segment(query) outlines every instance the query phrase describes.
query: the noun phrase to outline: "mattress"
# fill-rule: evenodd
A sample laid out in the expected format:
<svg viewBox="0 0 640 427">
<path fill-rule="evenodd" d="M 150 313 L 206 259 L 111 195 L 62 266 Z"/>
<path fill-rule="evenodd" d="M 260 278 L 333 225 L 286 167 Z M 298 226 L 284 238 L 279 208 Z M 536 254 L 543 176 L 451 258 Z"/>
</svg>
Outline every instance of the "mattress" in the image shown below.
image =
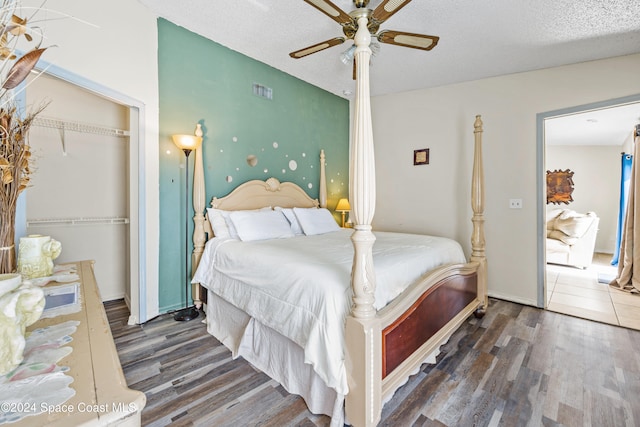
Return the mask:
<svg viewBox="0 0 640 427">
<path fill-rule="evenodd" d="M 348 394 L 347 378 L 344 363 L 344 324 L 352 303 L 350 281 L 353 247 L 350 237 L 354 230 L 341 229 L 334 232 L 319 235 L 246 242 L 228 238 L 214 238 L 208 242 L 193 280 L 264 325 L 297 344 L 303 351 L 305 363 L 311 365 L 320 378 L 340 395 Z M 427 272 L 442 265 L 467 262 L 459 243 L 447 238 L 399 233 L 375 232 L 376 240 L 373 249 L 373 259 L 376 275 L 375 309 L 380 309 L 390 302 L 408 286 Z"/>
</svg>

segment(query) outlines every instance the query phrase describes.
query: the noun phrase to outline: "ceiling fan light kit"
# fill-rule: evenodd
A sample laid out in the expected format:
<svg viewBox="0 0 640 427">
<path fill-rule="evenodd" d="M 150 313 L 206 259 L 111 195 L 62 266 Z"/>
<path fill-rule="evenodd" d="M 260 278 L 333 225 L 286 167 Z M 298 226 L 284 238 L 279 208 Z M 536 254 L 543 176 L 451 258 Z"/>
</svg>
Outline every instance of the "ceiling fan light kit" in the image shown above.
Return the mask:
<svg viewBox="0 0 640 427">
<path fill-rule="evenodd" d="M 344 37 L 337 37 L 290 53 L 291 57 L 297 59 L 343 43 L 349 39 L 353 40 L 360 25 L 365 25 L 371 35 L 375 37 L 379 42 L 428 51 L 432 49 L 437 45 L 439 37 L 435 36 L 391 30 L 386 30 L 379 32 L 379 26 L 412 0 L 384 0 L 373 10 L 366 8 L 370 0 L 354 0 L 355 10 L 347 13 L 328 0 L 303 0 L 325 14 L 342 26 Z M 341 61 L 348 63 L 350 49 L 341 54 Z"/>
</svg>

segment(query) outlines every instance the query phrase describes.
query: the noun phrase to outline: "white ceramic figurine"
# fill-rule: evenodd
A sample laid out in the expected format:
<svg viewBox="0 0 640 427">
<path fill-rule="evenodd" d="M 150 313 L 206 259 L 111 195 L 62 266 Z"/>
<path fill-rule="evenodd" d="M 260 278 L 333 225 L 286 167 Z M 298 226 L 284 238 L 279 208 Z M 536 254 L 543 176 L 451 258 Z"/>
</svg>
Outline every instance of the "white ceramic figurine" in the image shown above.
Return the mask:
<svg viewBox="0 0 640 427">
<path fill-rule="evenodd" d="M 61 251 L 61 243 L 53 239 L 49 236 L 37 235 L 28 235 L 30 236 L 20 238 L 18 258 L 18 271 L 24 279 L 30 279 L 42 277 L 51 276 L 53 272 L 53 260 L 59 256 Z"/>
</svg>

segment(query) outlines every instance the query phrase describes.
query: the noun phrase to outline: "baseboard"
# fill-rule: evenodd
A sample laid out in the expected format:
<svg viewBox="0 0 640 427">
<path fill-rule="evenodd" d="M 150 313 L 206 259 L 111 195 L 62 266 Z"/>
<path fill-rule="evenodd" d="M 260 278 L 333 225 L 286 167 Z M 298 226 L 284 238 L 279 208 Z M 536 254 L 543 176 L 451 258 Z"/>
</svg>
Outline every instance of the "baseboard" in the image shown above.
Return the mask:
<svg viewBox="0 0 640 427">
<path fill-rule="evenodd" d="M 134 325 L 140 324 L 140 321 L 138 317 L 131 314 L 130 315 L 128 319 L 127 324 L 131 326 Z M 130 313 L 132 313 L 131 306 L 130 296 L 129 295 L 125 295 L 123 299 Z"/>
<path fill-rule="evenodd" d="M 520 304 L 525 305 L 532 306 L 538 308 L 537 301 L 521 298 L 515 297 L 511 295 L 507 295 L 499 293 L 500 292 L 489 291 L 488 294 L 489 297 Z"/>
</svg>

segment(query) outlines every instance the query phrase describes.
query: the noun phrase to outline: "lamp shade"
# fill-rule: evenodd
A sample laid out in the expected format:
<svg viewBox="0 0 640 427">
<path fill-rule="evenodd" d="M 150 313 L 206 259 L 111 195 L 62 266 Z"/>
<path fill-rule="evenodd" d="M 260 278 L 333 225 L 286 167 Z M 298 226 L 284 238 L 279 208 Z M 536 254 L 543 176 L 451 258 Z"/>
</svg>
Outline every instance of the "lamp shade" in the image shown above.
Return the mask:
<svg viewBox="0 0 640 427">
<path fill-rule="evenodd" d="M 198 149 L 202 141 L 202 138 L 197 136 L 184 134 L 185 135 L 172 135 L 173 142 L 179 149 L 186 150 L 193 150 Z"/>
<path fill-rule="evenodd" d="M 349 211 L 351 208 L 348 199 L 344 198 L 343 198 L 339 200 L 337 205 L 335 209 L 337 211 Z"/>
</svg>

